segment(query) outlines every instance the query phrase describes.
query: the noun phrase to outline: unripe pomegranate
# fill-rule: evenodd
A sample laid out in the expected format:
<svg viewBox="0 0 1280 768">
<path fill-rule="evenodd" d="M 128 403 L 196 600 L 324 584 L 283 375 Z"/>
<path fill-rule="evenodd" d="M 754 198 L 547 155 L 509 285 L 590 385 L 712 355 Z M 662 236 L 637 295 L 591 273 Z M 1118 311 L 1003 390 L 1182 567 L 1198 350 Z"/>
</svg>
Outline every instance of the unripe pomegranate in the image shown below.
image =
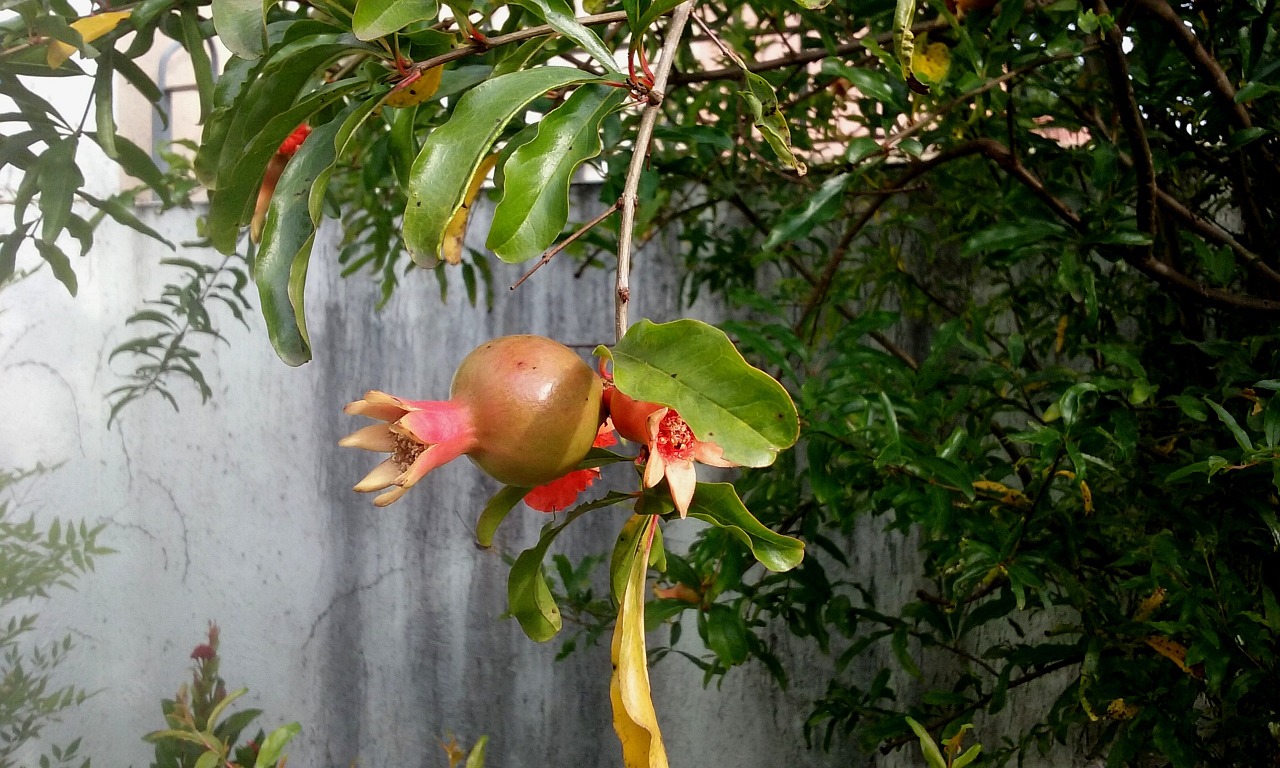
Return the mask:
<svg viewBox="0 0 1280 768">
<path fill-rule="evenodd" d="M 345 412 L 382 420 L 341 440 L 340 445 L 390 453 L 390 457 L 354 487 L 361 492 L 391 489 L 374 499 L 378 507 L 392 503 L 431 470 L 465 453 L 489 475 L 510 486 L 535 487 L 551 482 L 573 470 L 586 455 L 596 437 L 601 418 L 602 381 L 572 350 L 548 338 L 531 335 L 499 337 L 480 346 L 466 356 L 455 373 L 449 401 L 409 401 L 376 390 L 346 407 Z"/>
<path fill-rule="evenodd" d="M 467 455 L 482 469 L 505 484 L 530 487 L 548 482 L 575 468 L 591 447 L 600 424 L 602 381 L 571 349 L 548 338 L 532 335 L 519 335 L 496 338 L 475 349 L 459 365 L 451 385 L 451 400 L 469 404 L 475 417 L 477 447 Z"/>
</svg>

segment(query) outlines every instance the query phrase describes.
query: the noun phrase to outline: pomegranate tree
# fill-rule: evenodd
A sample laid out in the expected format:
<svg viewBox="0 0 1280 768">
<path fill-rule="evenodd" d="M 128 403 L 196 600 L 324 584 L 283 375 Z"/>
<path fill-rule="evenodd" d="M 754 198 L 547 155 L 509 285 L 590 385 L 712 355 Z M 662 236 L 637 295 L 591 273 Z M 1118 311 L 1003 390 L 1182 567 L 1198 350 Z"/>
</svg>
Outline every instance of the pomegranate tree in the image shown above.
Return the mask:
<svg viewBox="0 0 1280 768">
<path fill-rule="evenodd" d="M 385 491 L 373 500 L 380 507 L 394 502 L 432 469 L 465 454 L 482 469 L 504 484 L 527 488 L 545 485 L 574 470 L 591 448 L 601 421 L 602 381 L 573 351 L 556 341 L 536 335 L 513 335 L 490 340 L 468 354 L 455 372 L 448 401 L 411 401 L 375 390 L 345 407 L 347 413 L 372 417 L 381 421 L 343 438 L 341 445 L 391 454 L 354 487 L 360 492 Z"/>
</svg>

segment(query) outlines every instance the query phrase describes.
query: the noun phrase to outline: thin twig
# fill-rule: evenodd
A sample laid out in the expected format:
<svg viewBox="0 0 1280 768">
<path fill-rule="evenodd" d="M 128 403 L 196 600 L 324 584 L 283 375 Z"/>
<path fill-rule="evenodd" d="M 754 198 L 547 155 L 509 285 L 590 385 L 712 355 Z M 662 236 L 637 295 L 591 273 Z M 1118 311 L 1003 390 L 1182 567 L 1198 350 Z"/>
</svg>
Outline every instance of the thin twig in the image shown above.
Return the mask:
<svg viewBox="0 0 1280 768">
<path fill-rule="evenodd" d="M 666 37 L 661 52 L 661 58 L 654 73 L 654 82 L 649 94 L 649 101 L 641 118 L 620 202 L 621 206 L 615 298 L 615 334 L 620 340 L 628 326 L 629 283 L 632 249 L 632 241 L 640 177 L 646 163 L 649 147 L 663 97 L 683 31 L 692 10 L 692 0 L 688 0 L 676 8 L 667 26 Z"/>
<path fill-rule="evenodd" d="M 882 45 L 892 42 L 892 33 L 884 33 L 866 38 L 862 38 L 830 48 L 819 48 L 803 50 L 795 54 L 782 56 L 778 58 L 749 64 L 746 68 L 753 72 L 758 73 L 815 62 L 830 57 L 840 57 L 864 50 L 864 40 L 871 39 Z M 678 73 L 671 78 L 671 83 L 680 85 L 722 80 L 732 80 L 741 78 L 742 69 L 736 67 L 692 73 Z M 943 19 L 938 19 L 916 25 L 911 28 L 915 35 L 950 28 L 950 23 Z"/>
<path fill-rule="evenodd" d="M 486 44 L 474 42 L 454 48 L 447 52 L 416 63 L 411 68 L 411 72 L 424 72 L 435 67 L 478 53 L 482 53 L 493 48 L 538 37 L 558 33 L 549 25 L 541 25 L 502 35 L 490 37 Z M 627 17 L 625 10 L 608 13 L 584 16 L 577 19 L 578 23 L 588 26 L 605 25 L 625 21 Z"/>
<path fill-rule="evenodd" d="M 536 264 L 508 289 L 513 291 L 521 285 L 542 267 L 549 263 L 552 258 L 593 228 L 603 222 L 606 218 L 619 209 L 621 201 L 617 201 L 602 212 L 570 235 L 566 239 L 547 250 Z"/>
</svg>

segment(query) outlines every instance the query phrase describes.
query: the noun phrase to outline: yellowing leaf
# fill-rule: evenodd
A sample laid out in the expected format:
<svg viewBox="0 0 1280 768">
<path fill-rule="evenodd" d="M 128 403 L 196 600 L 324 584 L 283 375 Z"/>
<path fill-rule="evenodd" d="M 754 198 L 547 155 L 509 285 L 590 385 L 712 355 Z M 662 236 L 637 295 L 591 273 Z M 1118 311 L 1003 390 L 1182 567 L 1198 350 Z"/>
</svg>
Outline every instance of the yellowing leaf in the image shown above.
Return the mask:
<svg viewBox="0 0 1280 768">
<path fill-rule="evenodd" d="M 912 53 L 912 66 L 913 74 L 923 83 L 931 86 L 939 84 L 945 80 L 949 71 L 951 60 L 951 55 L 949 47 L 941 42 L 928 43 L 923 38 Z"/>
<path fill-rule="evenodd" d="M 994 497 L 1000 503 L 1020 509 L 1025 509 L 1031 507 L 1031 502 L 1023 492 L 1009 487 L 999 482 L 986 480 L 980 480 L 973 483 L 974 489 L 988 496 Z"/>
<path fill-rule="evenodd" d="M 466 228 L 472 206 L 487 175 L 499 157 L 499 153 L 492 153 L 483 159 L 475 171 L 461 205 L 446 226 L 442 247 L 443 258 L 449 264 L 458 265 L 461 261 Z"/>
<path fill-rule="evenodd" d="M 1148 620 L 1154 612 L 1164 601 L 1168 591 L 1162 587 L 1157 587 L 1152 593 L 1140 603 L 1134 617 L 1134 622 L 1142 622 Z"/>
<path fill-rule="evenodd" d="M 388 94 L 385 100 L 387 106 L 399 108 L 417 105 L 432 97 L 438 89 L 441 81 L 442 67 L 438 66 L 427 70 L 414 80 L 400 83 Z"/>
<path fill-rule="evenodd" d="M 1129 720 L 1136 716 L 1141 709 L 1137 706 L 1132 704 L 1126 703 L 1123 698 L 1117 698 L 1110 703 L 1107 708 L 1107 716 L 1114 720 Z"/>
<path fill-rule="evenodd" d="M 1086 481 L 1080 481 L 1080 489 L 1083 505 L 1084 513 L 1088 515 L 1092 514 L 1094 510 L 1093 498 L 1091 490 Z"/>
<path fill-rule="evenodd" d="M 107 12 L 80 18 L 69 25 L 78 32 L 85 43 L 89 43 L 112 31 L 121 22 L 129 17 L 133 10 Z M 46 58 L 48 66 L 55 69 L 61 66 L 77 50 L 75 46 L 59 40 L 50 40 Z"/>
<path fill-rule="evenodd" d="M 1178 642 L 1159 636 L 1149 636 L 1143 640 L 1151 648 L 1174 663 L 1186 674 L 1196 679 L 1203 679 L 1204 675 L 1202 671 L 1187 664 L 1186 660 L 1187 648 Z"/>
<path fill-rule="evenodd" d="M 637 547 L 630 558 L 630 568 L 611 645 L 611 658 L 613 669 L 610 685 L 610 692 L 615 730 L 621 743 L 625 768 L 667 768 L 668 763 L 653 704 L 648 672 L 644 630 L 644 599 L 648 557 L 658 519 L 651 516 L 647 522 L 647 529 L 637 540 Z"/>
</svg>

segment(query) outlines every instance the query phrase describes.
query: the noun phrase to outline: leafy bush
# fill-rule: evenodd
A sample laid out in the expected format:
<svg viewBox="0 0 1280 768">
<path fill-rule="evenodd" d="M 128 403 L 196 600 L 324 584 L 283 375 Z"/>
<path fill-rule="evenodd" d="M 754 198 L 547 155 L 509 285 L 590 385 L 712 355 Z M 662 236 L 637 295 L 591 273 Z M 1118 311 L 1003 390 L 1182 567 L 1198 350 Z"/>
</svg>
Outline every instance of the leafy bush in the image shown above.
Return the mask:
<svg viewBox="0 0 1280 768">
<path fill-rule="evenodd" d="M 59 588 L 72 589 L 76 578 L 93 569 L 94 558 L 112 551 L 97 545 L 97 537 L 103 526 L 65 523 L 56 518 L 46 525 L 38 525 L 34 517 L 17 518 L 17 502 L 10 498 L 0 500 L 0 605 L 8 621 L 0 630 L 0 768 L 14 768 L 28 743 L 41 737 L 43 729 L 90 695 L 75 684 L 56 685 L 56 672 L 74 648 L 70 633 L 46 645 L 32 643 L 31 638 L 38 630 L 39 614 L 33 610 Z M 23 472 L 0 470 L 0 492 L 11 497 L 31 478 L 46 473 L 45 467 Z M 40 766 L 72 764 L 78 759 L 79 738 L 64 746 L 51 746 L 49 755 L 41 755 Z M 88 768 L 87 758 L 79 765 Z"/>
</svg>

